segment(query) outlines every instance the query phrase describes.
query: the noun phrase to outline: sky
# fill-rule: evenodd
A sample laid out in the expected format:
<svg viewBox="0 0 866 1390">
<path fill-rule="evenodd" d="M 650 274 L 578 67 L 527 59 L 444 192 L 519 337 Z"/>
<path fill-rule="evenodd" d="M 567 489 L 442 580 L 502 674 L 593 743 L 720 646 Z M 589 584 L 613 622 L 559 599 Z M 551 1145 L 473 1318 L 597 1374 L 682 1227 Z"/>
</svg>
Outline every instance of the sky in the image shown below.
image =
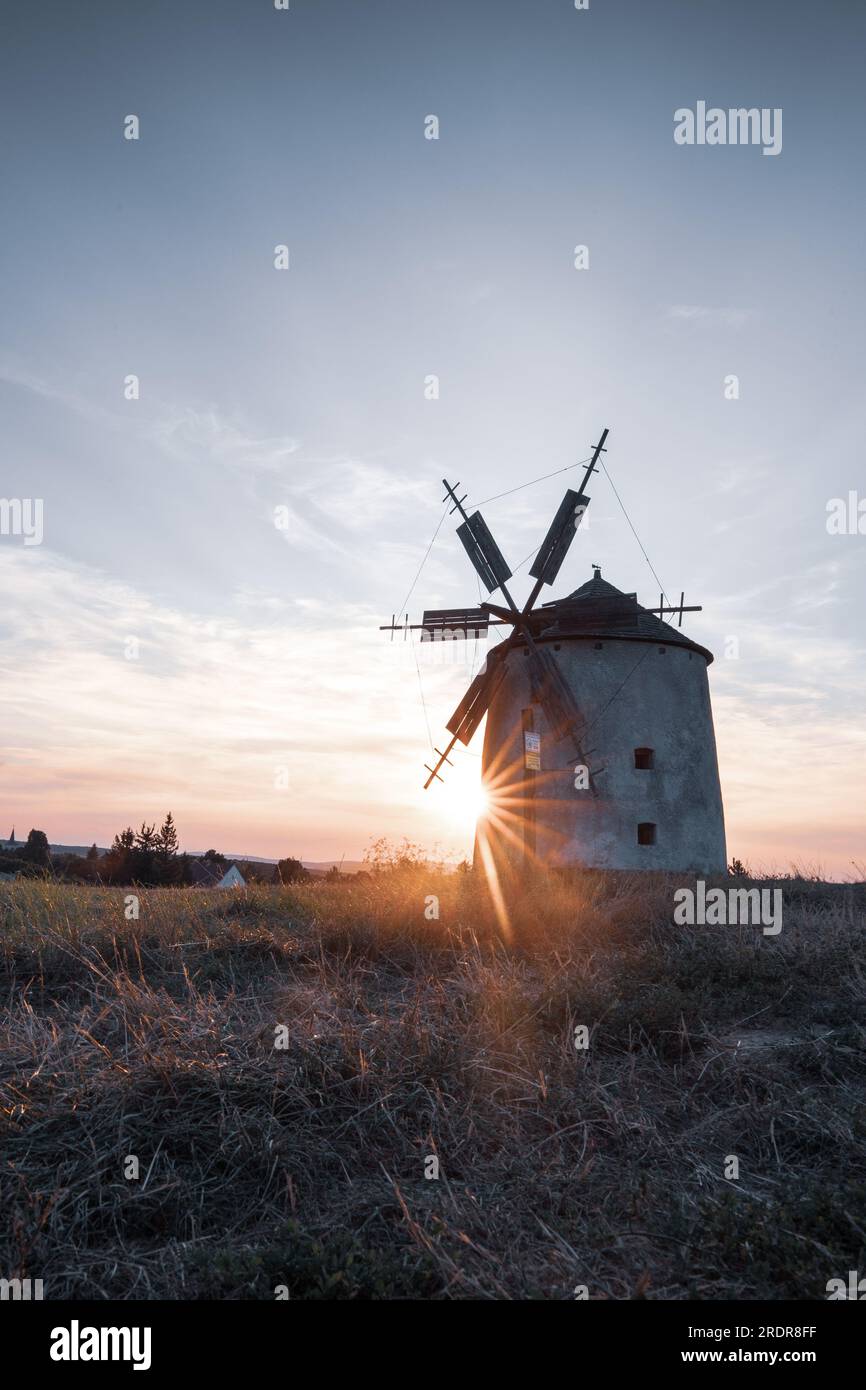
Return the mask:
<svg viewBox="0 0 866 1390">
<path fill-rule="evenodd" d="M 473 504 L 581 461 L 607 425 L 609 473 L 666 592 L 704 606 L 684 628 L 717 655 L 710 674 L 730 854 L 754 866 L 812 865 L 843 878 L 866 861 L 864 684 L 866 535 L 857 531 L 856 503 L 864 498 L 864 8 L 845 2 L 615 0 L 500 0 L 293 0 L 286 11 L 259 0 L 48 3 L 7 7 L 0 63 L 0 288 L 0 499 L 42 499 L 42 544 L 0 533 L 0 835 L 42 827 L 53 843 L 109 843 L 117 830 L 174 813 L 184 849 L 354 859 L 380 834 L 458 856 L 470 850 L 482 735 L 458 754 L 445 784 L 423 791 L 424 764 L 485 649 L 472 642 L 447 658 L 378 632 L 393 613 L 478 603 L 476 578 L 447 518 L 405 603 L 443 511 L 441 479 L 459 480 Z M 549 599 L 576 588 L 599 562 L 605 579 L 655 604 L 657 583 L 605 477 L 595 478 L 588 518 Z M 706 106 L 782 109 L 782 152 L 768 157 L 757 145 L 677 145 L 674 111 Z M 501 497 L 483 512 L 513 568 L 534 552 L 574 472 Z M 856 494 L 846 534 L 828 532 L 828 505 Z M 518 600 L 529 590 L 525 565 L 513 584 Z M 288 246 L 289 269 L 275 268 L 276 247 Z"/>
</svg>

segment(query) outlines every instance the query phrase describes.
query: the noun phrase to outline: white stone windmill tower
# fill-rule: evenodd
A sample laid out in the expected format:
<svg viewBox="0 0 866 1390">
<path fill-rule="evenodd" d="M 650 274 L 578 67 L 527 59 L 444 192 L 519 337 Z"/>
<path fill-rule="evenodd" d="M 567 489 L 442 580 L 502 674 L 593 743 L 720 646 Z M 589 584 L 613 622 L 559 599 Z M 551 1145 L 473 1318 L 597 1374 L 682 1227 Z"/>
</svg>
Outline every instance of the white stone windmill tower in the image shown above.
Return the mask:
<svg viewBox="0 0 866 1390">
<path fill-rule="evenodd" d="M 467 746 L 487 713 L 481 771 L 489 803 L 476 831 L 476 849 L 501 868 L 536 863 L 553 867 L 577 866 L 672 871 L 725 872 L 725 832 L 707 670 L 713 655 L 681 632 L 684 603 L 647 609 L 603 579 L 597 565 L 592 578 L 564 599 L 534 607 L 543 585 L 553 584 L 590 499 L 584 490 L 604 448 L 605 430 L 587 467 L 579 492 L 568 490 L 530 570 L 535 584 L 523 609 L 517 607 L 506 585 L 512 574 L 478 511 L 469 516 L 449 483 L 445 488 L 464 520 L 456 531 L 489 593 L 499 587 L 508 606 L 485 603 L 479 608 L 424 612 L 421 641 L 485 634 L 489 626 L 510 625 L 513 633 L 491 652 L 483 670 L 476 676 L 446 727 L 452 736 L 424 785 L 430 787 L 458 740 Z M 680 615 L 677 629 L 662 620 L 664 613 Z"/>
</svg>

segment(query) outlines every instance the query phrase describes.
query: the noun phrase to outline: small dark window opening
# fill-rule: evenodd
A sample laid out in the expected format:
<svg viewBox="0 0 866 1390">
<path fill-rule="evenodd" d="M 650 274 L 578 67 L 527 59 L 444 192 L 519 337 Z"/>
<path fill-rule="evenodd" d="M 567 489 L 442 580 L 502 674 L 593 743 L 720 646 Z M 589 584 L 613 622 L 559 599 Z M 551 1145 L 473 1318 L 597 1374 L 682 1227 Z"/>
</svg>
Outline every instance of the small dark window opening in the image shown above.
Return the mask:
<svg viewBox="0 0 866 1390">
<path fill-rule="evenodd" d="M 593 645 L 595 650 L 599 650 L 603 649 L 603 645 L 601 642 L 597 642 Z"/>
<path fill-rule="evenodd" d="M 650 770 L 654 768 L 654 750 L 650 748 L 636 748 L 634 751 L 634 765 L 636 769 L 643 770 Z"/>
<path fill-rule="evenodd" d="M 654 845 L 656 842 L 656 825 L 653 823 L 644 822 L 637 825 L 637 839 L 639 845 Z"/>
</svg>

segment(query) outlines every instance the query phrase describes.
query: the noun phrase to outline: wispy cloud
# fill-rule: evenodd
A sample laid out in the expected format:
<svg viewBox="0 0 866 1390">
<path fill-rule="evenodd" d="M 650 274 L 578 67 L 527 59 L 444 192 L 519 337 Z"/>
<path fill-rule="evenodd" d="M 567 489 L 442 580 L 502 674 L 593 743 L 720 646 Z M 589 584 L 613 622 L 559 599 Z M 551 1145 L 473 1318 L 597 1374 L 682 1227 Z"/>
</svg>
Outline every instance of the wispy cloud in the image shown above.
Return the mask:
<svg viewBox="0 0 866 1390">
<path fill-rule="evenodd" d="M 186 458 L 192 454 L 203 455 L 230 470 L 272 473 L 282 472 L 299 447 L 299 440 L 287 435 L 260 437 L 236 419 L 228 418 L 215 408 L 200 410 L 187 407 L 181 410 L 168 413 L 151 426 L 151 436 L 161 449 L 176 457 Z"/>
<path fill-rule="evenodd" d="M 377 629 L 380 617 L 358 604 L 285 603 L 266 610 L 251 590 L 221 619 L 179 611 L 44 550 L 26 553 L 0 550 L 0 583 L 17 595 L 2 617 L 2 692 L 0 702 L 5 764 L 0 791 L 0 818 L 41 825 L 53 840 L 106 839 L 124 824 L 173 810 L 187 846 L 267 854 L 356 855 L 375 834 L 404 835 L 465 852 L 469 828 L 459 806 L 423 796 L 421 775 L 427 744 L 415 665 L 407 643 L 387 644 Z M 446 707 L 463 671 L 426 672 L 428 691 Z M 281 768 L 288 772 L 288 789 L 276 785 Z"/>
<path fill-rule="evenodd" d="M 116 429 L 124 423 L 120 414 L 112 411 L 70 388 L 67 384 L 45 378 L 7 357 L 0 361 L 0 383 L 21 390 L 69 410 L 83 419 L 105 428 Z"/>
<path fill-rule="evenodd" d="M 434 490 L 429 479 L 414 477 L 402 471 L 353 458 L 340 458 L 326 462 L 321 460 L 314 463 L 303 460 L 297 474 L 287 486 L 290 497 L 306 499 L 313 504 L 318 512 L 349 532 L 363 532 L 409 512 L 417 516 L 418 509 L 429 505 Z"/>
<path fill-rule="evenodd" d="M 665 317 L 669 320 L 690 323 L 702 322 L 714 326 L 720 325 L 732 328 L 741 327 L 755 317 L 754 311 L 735 307 L 715 307 L 693 304 L 679 304 L 670 306 L 665 310 Z"/>
</svg>

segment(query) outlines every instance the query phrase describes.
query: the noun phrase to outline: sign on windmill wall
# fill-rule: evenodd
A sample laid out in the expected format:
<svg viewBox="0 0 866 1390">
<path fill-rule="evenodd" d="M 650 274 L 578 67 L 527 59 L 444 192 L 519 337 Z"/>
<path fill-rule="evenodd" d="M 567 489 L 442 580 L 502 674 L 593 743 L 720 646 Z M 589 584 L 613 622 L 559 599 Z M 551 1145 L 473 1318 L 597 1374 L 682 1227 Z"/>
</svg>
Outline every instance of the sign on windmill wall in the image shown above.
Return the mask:
<svg viewBox="0 0 866 1390">
<path fill-rule="evenodd" d="M 528 770 L 541 771 L 541 737 L 539 733 L 526 730 L 524 734 L 524 767 Z"/>
</svg>

